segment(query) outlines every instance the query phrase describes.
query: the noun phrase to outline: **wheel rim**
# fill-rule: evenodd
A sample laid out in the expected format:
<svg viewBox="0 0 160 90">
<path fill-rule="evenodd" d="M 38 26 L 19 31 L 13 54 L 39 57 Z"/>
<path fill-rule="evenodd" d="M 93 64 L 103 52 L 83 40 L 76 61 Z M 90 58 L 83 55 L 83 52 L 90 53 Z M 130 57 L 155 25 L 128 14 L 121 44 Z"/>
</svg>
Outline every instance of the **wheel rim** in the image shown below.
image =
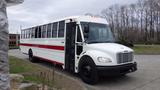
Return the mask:
<svg viewBox="0 0 160 90">
<path fill-rule="evenodd" d="M 82 67 L 82 73 L 85 78 L 91 78 L 92 74 L 92 70 L 91 66 L 87 65 L 86 65 Z"/>
</svg>

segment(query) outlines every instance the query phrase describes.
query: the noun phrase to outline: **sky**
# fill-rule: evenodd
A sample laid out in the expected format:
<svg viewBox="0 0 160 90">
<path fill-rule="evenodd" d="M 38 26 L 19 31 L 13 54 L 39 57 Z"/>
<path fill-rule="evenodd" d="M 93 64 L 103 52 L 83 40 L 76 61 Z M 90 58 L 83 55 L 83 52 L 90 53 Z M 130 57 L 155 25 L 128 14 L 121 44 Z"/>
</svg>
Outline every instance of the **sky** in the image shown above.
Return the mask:
<svg viewBox="0 0 160 90">
<path fill-rule="evenodd" d="M 54 19 L 59 19 L 70 16 L 84 15 L 87 13 L 91 13 L 97 15 L 101 14 L 101 11 L 106 8 L 112 5 L 117 4 L 129 4 L 134 3 L 138 0 L 24 0 L 24 3 L 16 6 L 12 6 L 7 8 L 8 17 L 9 21 L 9 32 L 12 33 L 16 33 L 20 32 L 20 28 L 25 28 L 38 25 L 44 23 L 50 22 L 56 20 Z"/>
</svg>

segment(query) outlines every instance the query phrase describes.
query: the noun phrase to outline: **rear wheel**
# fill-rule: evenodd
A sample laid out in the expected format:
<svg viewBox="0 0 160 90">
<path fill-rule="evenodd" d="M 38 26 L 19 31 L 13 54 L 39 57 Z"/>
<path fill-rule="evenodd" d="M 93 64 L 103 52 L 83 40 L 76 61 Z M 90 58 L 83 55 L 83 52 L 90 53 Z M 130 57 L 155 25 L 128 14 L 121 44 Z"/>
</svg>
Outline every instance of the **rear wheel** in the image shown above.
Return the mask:
<svg viewBox="0 0 160 90">
<path fill-rule="evenodd" d="M 95 63 L 93 61 L 90 57 L 84 57 L 82 61 L 80 62 L 79 73 L 81 77 L 81 78 L 85 83 L 90 84 L 92 85 L 97 83 L 98 81 L 98 75 Z"/>
<path fill-rule="evenodd" d="M 33 62 L 37 62 L 37 61 L 33 55 L 33 53 L 31 49 L 30 49 L 28 53 L 29 57 L 29 61 L 35 63 Z"/>
</svg>

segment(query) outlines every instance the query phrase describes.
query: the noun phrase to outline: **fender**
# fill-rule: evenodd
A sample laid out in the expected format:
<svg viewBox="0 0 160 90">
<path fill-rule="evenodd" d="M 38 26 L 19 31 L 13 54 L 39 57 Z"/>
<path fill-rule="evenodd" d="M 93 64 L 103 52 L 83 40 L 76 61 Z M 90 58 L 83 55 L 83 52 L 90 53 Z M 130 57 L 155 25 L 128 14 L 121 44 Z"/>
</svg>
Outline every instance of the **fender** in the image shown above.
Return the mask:
<svg viewBox="0 0 160 90">
<path fill-rule="evenodd" d="M 75 66 L 78 67 L 79 67 L 79 65 L 81 58 L 85 56 L 90 56 L 88 57 L 92 58 L 93 62 L 97 65 L 95 66 L 103 66 L 116 64 L 114 62 L 106 64 L 107 63 L 102 63 L 98 62 L 97 58 L 100 57 L 104 57 L 104 56 L 111 59 L 112 60 L 114 59 L 105 53 L 101 51 L 93 50 L 88 50 L 84 52 L 80 55 L 80 56 L 78 60 L 76 61 Z M 76 72 L 78 72 L 78 69 L 76 69 Z"/>
</svg>

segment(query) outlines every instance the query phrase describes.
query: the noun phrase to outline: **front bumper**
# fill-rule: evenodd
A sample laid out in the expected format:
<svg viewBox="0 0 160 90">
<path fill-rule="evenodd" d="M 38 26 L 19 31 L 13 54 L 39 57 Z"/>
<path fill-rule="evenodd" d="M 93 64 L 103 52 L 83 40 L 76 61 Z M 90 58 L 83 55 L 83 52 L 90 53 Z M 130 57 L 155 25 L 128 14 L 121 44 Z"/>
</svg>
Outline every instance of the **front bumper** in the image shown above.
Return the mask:
<svg viewBox="0 0 160 90">
<path fill-rule="evenodd" d="M 126 74 L 131 72 L 135 72 L 137 69 L 137 64 L 135 61 L 134 63 L 124 64 L 125 65 L 111 66 L 97 66 L 97 69 L 99 74 L 105 76 L 103 75 L 108 76 L 117 75 Z"/>
</svg>

